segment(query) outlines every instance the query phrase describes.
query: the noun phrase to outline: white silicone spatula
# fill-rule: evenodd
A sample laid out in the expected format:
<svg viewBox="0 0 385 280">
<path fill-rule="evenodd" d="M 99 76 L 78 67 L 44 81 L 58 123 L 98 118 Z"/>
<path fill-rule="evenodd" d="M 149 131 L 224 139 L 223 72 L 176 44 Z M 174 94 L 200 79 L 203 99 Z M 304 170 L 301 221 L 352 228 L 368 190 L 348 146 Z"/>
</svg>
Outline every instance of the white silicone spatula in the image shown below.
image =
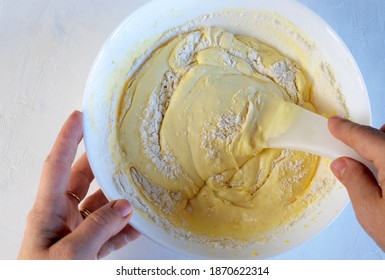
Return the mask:
<svg viewBox="0 0 385 280">
<path fill-rule="evenodd" d="M 324 157 L 332 160 L 344 156 L 352 158 L 363 163 L 377 176 L 377 171 L 372 162 L 365 159 L 348 146 L 333 137 L 329 131 L 326 118 L 288 102 L 287 105 L 292 115 L 294 109 L 295 117 L 289 128 L 274 137 L 267 140 L 267 146 L 271 148 L 284 148 L 306 152 Z M 288 118 L 284 115 L 277 116 L 277 118 Z"/>
</svg>

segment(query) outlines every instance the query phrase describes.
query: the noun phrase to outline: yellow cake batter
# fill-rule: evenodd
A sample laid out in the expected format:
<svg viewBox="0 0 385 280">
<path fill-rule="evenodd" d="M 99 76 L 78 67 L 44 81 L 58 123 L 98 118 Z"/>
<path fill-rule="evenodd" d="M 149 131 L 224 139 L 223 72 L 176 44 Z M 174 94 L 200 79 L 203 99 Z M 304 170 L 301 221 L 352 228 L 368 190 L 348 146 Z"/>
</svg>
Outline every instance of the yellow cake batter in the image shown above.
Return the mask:
<svg viewBox="0 0 385 280">
<path fill-rule="evenodd" d="M 270 103 L 277 100 L 291 102 L 311 110 L 315 110 L 310 101 L 309 86 L 305 75 L 296 63 L 283 56 L 274 49 L 251 37 L 234 35 L 218 28 L 208 28 L 179 35 L 154 51 L 143 65 L 129 80 L 121 96 L 117 119 L 116 137 L 111 144 L 114 161 L 132 181 L 155 213 L 175 226 L 197 235 L 213 237 L 229 237 L 248 241 L 259 234 L 290 222 L 307 208 L 307 203 L 304 197 L 318 165 L 318 157 L 304 153 L 277 149 L 264 149 L 265 140 L 280 127 L 269 119 L 269 110 L 277 110 Z"/>
</svg>

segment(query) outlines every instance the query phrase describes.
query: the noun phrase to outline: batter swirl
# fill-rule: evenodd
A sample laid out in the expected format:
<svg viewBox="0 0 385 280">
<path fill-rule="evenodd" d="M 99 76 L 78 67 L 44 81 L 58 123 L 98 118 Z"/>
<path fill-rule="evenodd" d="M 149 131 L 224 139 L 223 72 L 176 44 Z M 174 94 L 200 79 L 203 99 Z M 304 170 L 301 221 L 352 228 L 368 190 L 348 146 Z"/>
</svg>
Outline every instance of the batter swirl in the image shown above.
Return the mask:
<svg viewBox="0 0 385 280">
<path fill-rule="evenodd" d="M 120 107 L 117 114 L 116 144 L 119 149 L 113 153 L 114 160 L 134 182 L 137 189 L 156 213 L 177 227 L 201 236 L 218 237 L 229 237 L 242 240 L 248 240 L 275 227 L 287 224 L 303 212 L 307 205 L 303 198 L 318 166 L 318 157 L 304 153 L 284 150 L 262 148 L 266 130 L 261 129 L 269 125 L 269 121 L 262 112 L 271 98 L 292 102 L 311 110 L 316 110 L 310 101 L 310 91 L 306 76 L 298 65 L 272 48 L 251 37 L 234 35 L 221 29 L 212 27 L 179 35 L 155 50 L 135 74 L 129 79 L 120 99 Z"/>
</svg>

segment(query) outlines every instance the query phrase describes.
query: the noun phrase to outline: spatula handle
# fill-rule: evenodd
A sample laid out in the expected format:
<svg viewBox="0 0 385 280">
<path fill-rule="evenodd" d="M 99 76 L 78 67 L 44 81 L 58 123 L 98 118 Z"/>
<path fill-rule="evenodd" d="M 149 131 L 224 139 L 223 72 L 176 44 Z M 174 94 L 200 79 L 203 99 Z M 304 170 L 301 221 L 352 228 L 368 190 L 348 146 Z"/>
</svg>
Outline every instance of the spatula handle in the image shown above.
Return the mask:
<svg viewBox="0 0 385 280">
<path fill-rule="evenodd" d="M 345 156 L 356 160 L 367 166 L 377 178 L 377 170 L 373 164 L 373 163 L 365 159 L 351 148 L 331 135 L 328 128 L 327 119 L 310 111 L 303 109 L 293 104 L 293 110 L 298 110 L 298 117 L 289 130 L 277 137 L 273 138 L 268 141 L 268 146 L 274 148 L 284 148 L 302 151 L 314 154 L 333 160 L 337 158 Z"/>
</svg>

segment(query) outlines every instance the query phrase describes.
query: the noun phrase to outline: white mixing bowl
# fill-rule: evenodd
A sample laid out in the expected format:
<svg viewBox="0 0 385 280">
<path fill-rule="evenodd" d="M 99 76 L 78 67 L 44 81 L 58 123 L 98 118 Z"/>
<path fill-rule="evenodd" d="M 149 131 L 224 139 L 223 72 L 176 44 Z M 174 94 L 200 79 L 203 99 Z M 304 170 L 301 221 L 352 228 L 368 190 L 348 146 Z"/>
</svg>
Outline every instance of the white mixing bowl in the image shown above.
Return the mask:
<svg viewBox="0 0 385 280">
<path fill-rule="evenodd" d="M 156 42 L 165 31 L 202 16 L 224 10 L 241 9 L 249 10 L 254 9 L 274 12 L 292 23 L 317 46 L 318 50 L 330 64 L 335 73 L 336 78 L 345 97 L 345 102 L 352 119 L 364 124 L 370 124 L 371 120 L 368 96 L 362 76 L 352 55 L 339 37 L 324 21 L 306 7 L 293 0 L 190 0 L 186 1 L 176 0 L 154 0 L 143 6 L 127 18 L 112 34 L 106 41 L 97 57 L 90 73 L 85 92 L 83 105 L 84 123 L 84 137 L 86 149 L 91 166 L 98 182 L 109 199 L 122 198 L 115 186 L 113 174 L 115 167 L 111 158 L 108 137 L 108 128 L 111 121 L 111 106 L 114 102 L 114 98 L 122 89 L 135 59 L 151 47 L 151 42 Z M 145 217 L 135 212 L 131 224 L 144 235 L 164 246 L 190 256 L 201 258 L 265 258 L 290 249 L 315 235 L 328 225 L 343 209 L 349 200 L 344 188 L 337 184 L 329 195 L 323 199 L 312 214 L 297 223 L 287 232 L 276 238 L 274 242 L 251 245 L 245 248 L 233 249 L 212 248 L 186 240 L 177 239 Z M 235 24 L 243 19 L 219 21 L 214 23 L 224 28 L 235 30 L 242 29 L 242 25 Z M 253 33 L 253 28 L 249 27 L 248 32 Z"/>
</svg>

